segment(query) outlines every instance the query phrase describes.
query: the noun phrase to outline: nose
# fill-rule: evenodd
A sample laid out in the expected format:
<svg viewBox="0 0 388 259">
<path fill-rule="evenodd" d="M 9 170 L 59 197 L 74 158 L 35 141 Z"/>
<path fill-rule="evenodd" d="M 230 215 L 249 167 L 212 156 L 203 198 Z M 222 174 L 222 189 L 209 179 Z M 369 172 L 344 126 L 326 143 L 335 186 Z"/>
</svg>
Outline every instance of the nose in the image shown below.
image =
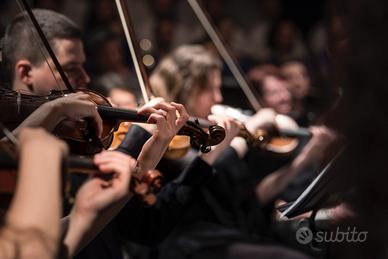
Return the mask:
<svg viewBox="0 0 388 259">
<path fill-rule="evenodd" d="M 288 102 L 289 101 L 291 100 L 291 95 L 289 91 L 285 89 L 286 90 L 282 91 L 281 95 L 279 96 L 281 96 L 281 100 L 284 101 Z"/>
<path fill-rule="evenodd" d="M 91 81 L 91 80 L 88 74 L 85 70 L 86 69 L 82 68 L 82 72 L 83 82 L 85 82 L 85 84 L 89 84 Z"/>
<path fill-rule="evenodd" d="M 77 88 L 83 89 L 88 87 L 87 86 L 91 81 L 91 80 L 88 74 L 85 70 L 84 68 L 80 68 L 79 75 L 76 82 L 77 82 L 76 84 Z"/>
<path fill-rule="evenodd" d="M 218 89 L 215 89 L 213 94 L 214 100 L 214 101 L 216 104 L 221 103 L 222 103 L 223 99 L 223 98 L 220 88 L 216 88 Z"/>
</svg>

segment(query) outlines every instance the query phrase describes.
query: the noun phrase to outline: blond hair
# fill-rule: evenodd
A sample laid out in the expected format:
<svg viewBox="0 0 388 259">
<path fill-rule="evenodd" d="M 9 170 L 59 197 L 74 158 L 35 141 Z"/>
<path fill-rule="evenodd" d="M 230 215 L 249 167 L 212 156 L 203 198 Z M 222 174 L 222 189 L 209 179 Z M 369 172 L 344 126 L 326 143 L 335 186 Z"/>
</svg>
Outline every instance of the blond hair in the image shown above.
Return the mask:
<svg viewBox="0 0 388 259">
<path fill-rule="evenodd" d="M 185 45 L 178 48 L 163 59 L 155 69 L 150 79 L 152 89 L 155 95 L 163 98 L 167 101 L 175 101 L 185 104 L 189 96 L 207 88 L 209 84 L 209 72 L 215 69 L 221 69 L 221 64 L 220 60 L 202 46 L 198 45 Z"/>
</svg>

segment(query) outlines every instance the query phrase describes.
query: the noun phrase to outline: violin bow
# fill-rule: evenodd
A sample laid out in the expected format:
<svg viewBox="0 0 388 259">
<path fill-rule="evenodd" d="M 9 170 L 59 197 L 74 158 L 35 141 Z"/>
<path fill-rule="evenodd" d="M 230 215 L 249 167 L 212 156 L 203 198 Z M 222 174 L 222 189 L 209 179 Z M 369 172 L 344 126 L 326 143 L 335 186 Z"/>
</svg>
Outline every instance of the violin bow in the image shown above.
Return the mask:
<svg viewBox="0 0 388 259">
<path fill-rule="evenodd" d="M 189 4 L 208 35 L 214 44 L 218 51 L 221 56 L 232 73 L 234 77 L 242 89 L 250 104 L 255 111 L 258 111 L 262 106 L 259 102 L 255 96 L 251 86 L 249 84 L 245 78 L 242 71 L 232 53 L 225 43 L 224 39 L 223 39 L 221 34 L 212 23 L 210 16 L 205 10 L 202 3 L 198 2 L 201 0 L 187 0 Z"/>
<path fill-rule="evenodd" d="M 140 54 L 140 50 L 139 46 L 132 21 L 129 12 L 128 6 L 126 0 L 115 0 L 126 39 L 129 49 L 131 56 L 139 82 L 143 98 L 145 103 L 148 103 L 150 99 L 149 95 L 153 93 L 152 92 L 146 71 L 141 59 Z"/>
<path fill-rule="evenodd" d="M 0 129 L 3 133 L 6 139 L 7 138 L 14 146 L 18 146 L 18 141 L 12 132 L 8 130 L 2 122 L 0 122 Z"/>
<path fill-rule="evenodd" d="M 5 135 L 5 138 L 8 139 L 12 146 L 13 147 L 3 146 L 2 145 L 2 149 L 12 158 L 16 160 L 17 159 L 17 155 L 15 153 L 13 149 L 18 149 L 19 145 L 19 142 L 11 131 L 10 132 L 0 120 L 0 128 L 1 132 Z"/>
</svg>

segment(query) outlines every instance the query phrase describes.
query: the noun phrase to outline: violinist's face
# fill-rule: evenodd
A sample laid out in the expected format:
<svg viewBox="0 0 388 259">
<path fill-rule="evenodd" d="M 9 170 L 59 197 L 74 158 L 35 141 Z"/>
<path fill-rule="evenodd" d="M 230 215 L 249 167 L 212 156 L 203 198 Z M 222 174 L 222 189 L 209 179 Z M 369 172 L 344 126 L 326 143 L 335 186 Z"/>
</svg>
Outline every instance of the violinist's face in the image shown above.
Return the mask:
<svg viewBox="0 0 388 259">
<path fill-rule="evenodd" d="M 278 113 L 283 114 L 287 114 L 291 112 L 292 108 L 292 100 L 291 95 L 286 86 L 287 82 L 272 76 L 267 76 L 263 82 L 263 100 L 267 106 L 273 109 Z"/>
<path fill-rule="evenodd" d="M 201 118 L 206 118 L 211 112 L 211 108 L 214 104 L 221 103 L 223 99 L 221 91 L 221 73 L 217 68 L 209 72 L 209 84 L 207 88 L 198 92 L 188 101 L 187 106 L 189 113 L 193 116 Z"/>
<path fill-rule="evenodd" d="M 37 65 L 32 64 L 25 60 L 21 60 L 16 65 L 16 81 L 13 89 L 25 91 L 35 94 L 44 95 L 50 93 L 51 90 L 66 90 L 66 87 L 60 78 L 58 71 L 54 67 L 52 60 L 49 60 L 50 67 L 45 60 Z M 76 89 L 85 88 L 90 81 L 90 79 L 83 67 L 86 58 L 84 53 L 82 40 L 77 39 L 54 39 L 53 49 L 72 86 Z M 53 69 L 55 77 L 53 75 L 51 68 Z"/>
<path fill-rule="evenodd" d="M 289 62 L 282 66 L 282 72 L 286 78 L 289 83 L 287 84 L 288 88 L 288 89 L 292 95 L 296 100 L 301 100 L 306 97 L 310 90 L 310 78 L 306 68 L 306 66 L 299 62 Z"/>
</svg>

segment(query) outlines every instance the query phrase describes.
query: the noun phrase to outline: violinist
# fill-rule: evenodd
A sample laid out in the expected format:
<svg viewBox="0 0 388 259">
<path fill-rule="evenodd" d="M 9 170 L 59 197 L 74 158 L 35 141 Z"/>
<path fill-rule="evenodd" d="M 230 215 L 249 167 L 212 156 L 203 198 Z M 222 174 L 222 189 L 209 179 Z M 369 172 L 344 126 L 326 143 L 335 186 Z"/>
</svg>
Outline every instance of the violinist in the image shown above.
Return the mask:
<svg viewBox="0 0 388 259">
<path fill-rule="evenodd" d="M 298 125 L 309 126 L 315 118 L 311 113 L 302 112 L 302 100 L 307 94 L 309 90 L 309 78 L 305 75 L 306 71 L 304 71 L 299 63 L 286 63 L 283 68 L 283 74 L 277 66 L 269 65 L 253 68 L 249 74 L 249 77 L 258 94 L 260 99 L 265 107 L 271 108 L 280 114 L 289 115 L 297 121 Z M 272 197 L 273 192 L 279 193 L 279 190 L 284 189 L 286 182 L 291 185 L 283 191 L 282 199 L 288 201 L 296 199 L 299 195 L 308 185 L 316 175 L 317 170 L 322 159 L 318 156 L 311 153 L 308 160 L 304 154 L 312 147 L 323 150 L 337 138 L 336 134 L 330 129 L 323 125 L 319 126 L 315 125 L 309 128 L 313 136 L 309 144 L 307 139 L 302 139 L 302 145 L 307 145 L 304 150 L 299 147 L 300 155 L 299 159 L 294 159 L 291 163 L 298 163 L 298 161 L 310 161 L 304 170 L 290 170 L 296 173 L 292 182 L 288 180 L 276 185 L 270 184 L 272 176 L 278 179 L 286 179 L 294 173 L 279 173 L 284 170 L 281 169 L 263 181 L 258 189 L 264 200 L 269 200 L 263 197 Z M 294 75 L 295 79 L 290 77 L 294 70 L 301 70 L 298 75 Z M 269 190 L 268 195 L 263 193 Z"/>
<path fill-rule="evenodd" d="M 303 62 L 299 60 L 292 59 L 283 63 L 280 67 L 281 72 L 285 77 L 288 82 L 287 86 L 293 98 L 293 117 L 298 117 L 298 124 L 302 126 L 308 126 L 315 122 L 317 118 L 319 111 L 323 109 L 322 97 L 323 91 L 313 86 L 314 82 L 313 82 L 307 65 Z"/>
<path fill-rule="evenodd" d="M 28 23 L 23 14 L 19 14 L 7 28 L 3 42 L 3 46 L 4 62 L 7 74 L 12 83 L 12 89 L 24 93 L 36 95 L 48 95 L 52 89 L 64 90 L 65 88 L 61 81 L 57 81 L 53 76 L 49 66 L 50 60 L 46 64 L 45 57 L 41 54 L 39 43 L 35 41 Z M 85 88 L 90 81 L 90 79 L 83 67 L 85 60 L 81 38 L 82 34 L 76 25 L 66 17 L 48 10 L 35 10 L 35 14 L 39 20 L 50 18 L 46 24 L 45 31 L 49 41 L 54 48 L 54 52 L 58 55 L 60 63 L 64 68 L 71 82 L 78 88 Z M 93 119 L 98 136 L 102 130 L 102 121 L 96 109 L 96 105 L 89 100 L 87 94 L 75 93 L 43 105 L 26 121 L 19 128 L 26 126 L 41 126 L 50 131 L 62 120 L 67 119 L 72 120 L 76 120 L 88 117 Z M 56 78 L 59 78 L 56 71 Z M 58 17 L 55 19 L 50 17 Z"/>
<path fill-rule="evenodd" d="M 61 238 L 60 218 L 62 213 L 61 194 L 61 162 L 68 152 L 68 148 L 66 144 L 41 129 L 30 129 L 26 128 L 21 131 L 18 138 L 20 145 L 20 158 L 17 187 L 10 207 L 5 216 L 4 221 L 0 229 L 0 258 L 55 258 L 59 255 L 65 258 L 72 257 L 77 249 L 94 235 L 91 229 L 99 229 L 97 226 L 107 224 L 105 219 L 111 212 L 107 213 L 108 208 L 113 209 L 119 201 L 129 195 L 129 186 L 131 174 L 135 167 L 135 160 L 119 152 L 102 153 L 94 158 L 94 162 L 102 172 L 114 173 L 115 177 L 110 183 L 98 178 L 92 178 L 82 186 L 77 195 L 75 205 L 69 217 L 71 218 L 67 231 L 62 234 L 64 239 Z M 66 247 L 67 253 L 57 245 L 63 242 L 62 247 Z"/>
<path fill-rule="evenodd" d="M 277 113 L 291 116 L 297 122 L 299 126 L 308 127 L 316 120 L 316 114 L 309 111 L 310 107 L 307 107 L 307 98 L 311 88 L 310 83 L 310 79 L 307 74 L 306 68 L 301 63 L 295 62 L 288 62 L 283 65 L 281 69 L 272 65 L 265 65 L 256 67 L 251 70 L 248 75 L 251 82 L 258 94 L 258 97 L 266 107 L 274 109 Z"/>
<path fill-rule="evenodd" d="M 201 192 L 182 221 L 162 245 L 160 251 L 161 258 L 234 258 L 238 257 L 251 258 L 259 258 L 265 256 L 271 258 L 304 258 L 302 255 L 274 244 L 265 246 L 256 243 L 255 235 L 263 236 L 269 224 L 269 219 L 265 211 L 268 200 L 261 202 L 260 197 L 257 197 L 255 187 L 260 176 L 257 168 L 252 170 L 243 158 L 251 151 L 243 138 L 231 136 L 228 146 L 219 156 L 216 160 L 214 166 L 216 173 L 212 180 L 201 188 Z M 155 94 L 160 96 L 169 101 L 179 101 L 185 104 L 190 113 L 202 118 L 207 118 L 213 105 L 222 101 L 220 71 L 221 67 L 218 59 L 202 47 L 195 45 L 187 45 L 180 47 L 165 57 L 155 69 L 150 79 Z M 246 127 L 254 130 L 263 125 L 274 120 L 275 112 L 264 109 L 251 118 Z M 228 120 L 229 125 L 235 125 L 236 122 Z M 256 159 L 256 163 L 265 163 L 263 162 Z"/>
<path fill-rule="evenodd" d="M 288 115 L 293 111 L 293 103 L 292 96 L 288 89 L 288 83 L 277 67 L 270 65 L 266 65 L 262 67 L 257 67 L 251 70 L 249 74 L 249 77 L 258 94 L 260 99 L 265 107 L 271 108 L 278 113 Z"/>
<path fill-rule="evenodd" d="M 133 89 L 129 87 L 132 83 L 128 80 L 125 80 L 120 74 L 112 72 L 101 75 L 99 78 L 98 78 L 93 86 L 97 92 L 101 93 L 109 99 L 114 106 L 122 108 L 133 109 L 139 106 L 136 93 Z"/>
</svg>

